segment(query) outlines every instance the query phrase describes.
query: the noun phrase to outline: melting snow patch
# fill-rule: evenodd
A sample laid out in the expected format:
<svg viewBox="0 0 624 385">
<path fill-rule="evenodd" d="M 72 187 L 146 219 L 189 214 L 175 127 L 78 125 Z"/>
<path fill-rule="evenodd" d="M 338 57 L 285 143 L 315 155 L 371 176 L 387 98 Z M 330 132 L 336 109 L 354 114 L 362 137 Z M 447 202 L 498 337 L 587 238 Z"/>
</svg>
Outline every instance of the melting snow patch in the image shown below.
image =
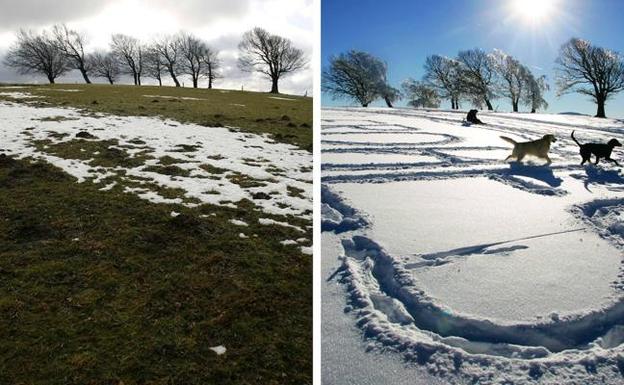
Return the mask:
<svg viewBox="0 0 624 385">
<path fill-rule="evenodd" d="M 280 97 L 276 97 L 270 96 L 269 98 L 273 99 L 282 100 L 292 101 L 296 101 L 296 99 Z"/>
<path fill-rule="evenodd" d="M 241 220 L 235 219 L 230 219 L 229 222 L 235 225 L 240 226 L 248 226 L 248 223 L 245 222 Z"/>
<path fill-rule="evenodd" d="M 283 245 L 293 245 L 297 244 L 297 241 L 293 240 L 286 240 L 279 242 Z"/>
<path fill-rule="evenodd" d="M 305 232 L 306 231 L 298 227 L 285 222 L 276 221 L 272 219 L 266 218 L 259 218 L 259 223 L 263 225 L 278 225 L 280 226 L 292 228 L 296 230 L 301 232 Z"/>
<path fill-rule="evenodd" d="M 222 345 L 221 345 L 214 347 L 210 347 L 210 350 L 214 351 L 217 355 L 221 355 L 225 353 L 226 353 L 227 349 Z"/>
<path fill-rule="evenodd" d="M 204 98 L 186 97 L 166 96 L 167 95 L 143 95 L 144 97 L 155 98 L 169 99 L 188 100 L 209 100 Z"/>
<path fill-rule="evenodd" d="M 30 93 L 14 92 L 0 92 L 0 96 L 5 96 L 10 97 L 16 99 L 22 99 L 37 98 L 41 98 L 41 96 L 29 94 Z"/>
<path fill-rule="evenodd" d="M 145 188 L 124 190 L 156 203 L 179 203 L 191 207 L 202 203 L 218 205 L 237 209 L 236 203 L 244 199 L 251 199 L 253 194 L 271 194 L 271 199 L 256 199 L 253 203 L 269 214 L 285 216 L 290 215 L 310 219 L 309 211 L 312 205 L 312 173 L 306 168 L 312 164 L 312 153 L 287 144 L 273 142 L 265 136 L 231 131 L 223 127 L 206 128 L 195 124 L 183 124 L 151 117 L 83 116 L 79 111 L 69 108 L 38 108 L 10 102 L 0 102 L 0 124 L 3 128 L 0 137 L 5 153 L 45 160 L 77 178 L 79 182 L 89 180 L 99 184 L 102 176 L 111 172 L 124 174 L 123 180 L 144 184 Z M 99 141 L 114 140 L 119 144 L 111 148 L 127 153 L 132 159 L 142 153 L 154 159 L 144 161 L 144 166 L 94 167 L 85 146 L 84 159 L 64 159 L 49 152 L 56 144 L 70 141 L 80 130 L 97 135 Z M 155 185 L 167 189 L 184 190 L 181 198 L 167 199 L 156 191 L 150 191 Z M 261 186 L 247 187 L 239 183 L 232 177 L 262 181 Z M 163 166 L 158 163 L 164 156 L 181 160 L 173 166 Z M 68 119 L 50 123 L 40 119 L 52 116 L 62 116 Z M 287 191 L 290 185 L 304 191 L 297 196 L 290 196 Z M 65 134 L 64 138 L 52 136 L 44 128 L 53 124 L 56 134 Z M 242 158 L 263 159 L 261 164 L 247 164 Z M 51 140 L 52 144 L 35 147 L 33 141 Z M 161 166 L 164 173 L 159 169 L 145 170 L 146 166 Z M 168 171 L 164 167 L 173 168 L 173 176 Z M 92 154 L 94 158 L 101 153 L 97 151 Z M 181 143 L 189 146 L 180 148 Z M 176 129 L 170 128 L 175 123 Z"/>
</svg>

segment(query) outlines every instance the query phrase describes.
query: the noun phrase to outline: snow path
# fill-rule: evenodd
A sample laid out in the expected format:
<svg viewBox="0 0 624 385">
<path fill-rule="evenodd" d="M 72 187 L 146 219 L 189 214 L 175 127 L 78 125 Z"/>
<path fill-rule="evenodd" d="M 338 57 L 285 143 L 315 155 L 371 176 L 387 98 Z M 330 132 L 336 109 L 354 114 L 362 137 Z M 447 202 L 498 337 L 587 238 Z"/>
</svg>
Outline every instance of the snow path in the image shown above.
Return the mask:
<svg viewBox="0 0 624 385">
<path fill-rule="evenodd" d="M 84 114 L 73 108 L 38 108 L 11 102 L 0 102 L 0 151 L 23 158 L 32 157 L 50 162 L 77 178 L 79 182 L 90 181 L 103 184 L 103 189 L 114 188 L 107 179 L 116 178 L 132 184 L 125 189 L 153 202 L 180 202 L 182 199 L 166 199 L 153 186 L 183 191 L 184 204 L 190 206 L 203 203 L 236 207 L 236 201 L 250 199 L 266 213 L 278 215 L 292 215 L 310 220 L 312 204 L 312 177 L 311 173 L 312 155 L 291 145 L 277 143 L 266 136 L 238 132 L 232 128 L 206 127 L 150 117 L 123 117 L 100 114 Z M 55 145 L 74 142 L 79 131 L 89 133 L 97 138 L 84 140 L 86 148 L 90 142 L 118 141 L 107 149 L 123 150 L 128 156 L 126 160 L 146 156 L 146 161 L 135 166 L 102 167 L 92 164 L 90 159 L 63 158 L 45 150 Z M 172 162 L 178 173 L 160 173 L 158 169 L 169 165 L 165 160 Z M 292 194 L 288 189 L 294 189 L 298 194 Z M 100 155 L 98 150 L 93 156 Z"/>
<path fill-rule="evenodd" d="M 619 169 L 609 165 L 581 167 L 577 147 L 569 136 L 573 128 L 581 142 L 605 141 L 624 132 L 624 122 L 569 115 L 480 113 L 487 126 L 462 126 L 464 112 L 397 109 L 352 109 L 324 109 L 322 125 L 323 230 L 342 242 L 342 252 L 323 247 L 323 261 L 342 258 L 342 265 L 324 285 L 342 281 L 347 289 L 346 303 L 354 326 L 360 328 L 369 342 L 367 350 L 400 353 L 407 362 L 414 362 L 449 383 L 477 382 L 481 384 L 576 383 L 621 383 L 624 372 L 624 296 L 622 261 L 624 242 L 624 178 Z M 502 161 L 512 150 L 499 136 L 504 135 L 523 141 L 536 139 L 548 133 L 558 137 L 550 152 L 553 163 L 547 167 L 540 159 L 528 159 L 529 164 L 506 163 Z M 424 376 L 421 371 L 406 366 L 402 375 Z M 331 344 L 332 351 L 329 355 L 341 355 L 341 345 Z"/>
</svg>

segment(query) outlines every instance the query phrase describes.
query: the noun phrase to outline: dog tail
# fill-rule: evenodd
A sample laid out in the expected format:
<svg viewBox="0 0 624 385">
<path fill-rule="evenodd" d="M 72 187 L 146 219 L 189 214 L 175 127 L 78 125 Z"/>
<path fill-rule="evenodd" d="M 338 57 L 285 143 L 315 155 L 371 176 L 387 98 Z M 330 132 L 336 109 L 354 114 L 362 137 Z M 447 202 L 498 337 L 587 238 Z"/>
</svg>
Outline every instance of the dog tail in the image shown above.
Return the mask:
<svg viewBox="0 0 624 385">
<path fill-rule="evenodd" d="M 505 136 L 500 136 L 500 138 L 514 145 L 518 143 L 517 142 L 510 138 Z"/>
<path fill-rule="evenodd" d="M 578 146 L 580 147 L 582 146 L 575 138 L 573 134 L 574 134 L 574 129 L 571 134 L 571 137 Z"/>
</svg>

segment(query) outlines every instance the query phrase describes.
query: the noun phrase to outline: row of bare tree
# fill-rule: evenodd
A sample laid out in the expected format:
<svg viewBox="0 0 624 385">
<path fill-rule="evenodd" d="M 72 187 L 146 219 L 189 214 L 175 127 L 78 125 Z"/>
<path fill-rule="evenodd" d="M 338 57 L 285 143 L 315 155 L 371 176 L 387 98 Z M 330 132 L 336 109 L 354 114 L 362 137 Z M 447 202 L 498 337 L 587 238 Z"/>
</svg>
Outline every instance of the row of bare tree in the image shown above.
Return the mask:
<svg viewBox="0 0 624 385">
<path fill-rule="evenodd" d="M 492 100 L 503 97 L 510 100 L 513 112 L 518 112 L 520 103 L 528 106 L 532 112 L 548 106 L 543 93 L 549 89 L 545 76 L 536 77 L 529 68 L 513 57 L 499 50 L 487 53 L 477 48 L 459 52 L 455 59 L 436 55 L 428 56 L 424 66 L 425 74 L 422 81 L 409 79 L 402 83 L 402 92 L 390 86 L 387 81 L 387 66 L 384 62 L 365 52 L 353 51 L 330 58 L 330 65 L 323 73 L 323 90 L 337 97 L 347 97 L 357 100 L 363 107 L 381 97 L 390 108 L 393 102 L 404 97 L 408 99 L 408 104 L 417 107 L 438 108 L 442 99 L 449 99 L 452 109 L 458 109 L 461 101 L 467 101 L 479 109 L 485 105 L 489 110 L 493 109 Z M 624 89 L 624 60 L 617 52 L 596 46 L 585 40 L 574 38 L 562 45 L 556 60 L 556 80 L 558 96 L 572 92 L 590 96 L 597 106 L 596 117 L 605 117 L 605 102 L 614 95 Z"/>
<path fill-rule="evenodd" d="M 479 108 L 487 106 L 488 110 L 493 110 L 492 100 L 500 97 L 509 99 L 513 112 L 518 112 L 520 103 L 527 105 L 533 112 L 541 108 L 547 108 L 548 104 L 543 97 L 543 92 L 549 89 L 544 76 L 536 77 L 528 67 L 515 58 L 500 50 L 487 53 L 479 49 L 472 49 L 459 52 L 456 58 L 451 58 L 435 55 L 427 57 L 424 67 L 425 73 L 422 86 L 432 87 L 440 98 L 450 99 L 452 109 L 459 109 L 460 101 L 467 101 Z M 416 82 L 410 79 L 403 87 L 407 89 Z"/>
<path fill-rule="evenodd" d="M 424 67 L 425 75 L 422 81 L 408 79 L 402 83 L 401 90 L 396 89 L 389 85 L 387 79 L 387 65 L 379 59 L 365 52 L 353 51 L 331 58 L 329 68 L 323 72 L 323 89 L 337 97 L 347 96 L 355 99 L 364 106 L 379 98 L 383 99 L 390 108 L 397 99 L 406 98 L 410 106 L 435 108 L 439 106 L 442 99 L 449 99 L 452 109 L 459 109 L 461 101 L 467 101 L 480 108 L 484 105 L 493 110 L 491 100 L 500 96 L 508 97 L 511 101 L 513 111 L 517 112 L 521 101 L 530 106 L 533 111 L 547 105 L 542 95 L 547 88 L 544 77 L 536 78 L 527 67 L 514 58 L 498 50 L 490 54 L 478 49 L 460 51 L 456 59 L 435 55 L 427 57 Z"/>
<path fill-rule="evenodd" d="M 4 60 L 4 64 L 15 69 L 20 74 L 38 74 L 46 76 L 50 83 L 54 83 L 57 78 L 73 69 L 79 71 L 86 83 L 91 83 L 90 77 L 102 77 L 112 85 L 123 75 L 130 75 L 135 85 L 140 85 L 143 77 L 155 79 L 161 86 L 164 77 L 170 77 L 176 87 L 180 87 L 180 76 L 190 76 L 194 88 L 198 87 L 200 79 L 208 79 L 208 88 L 212 88 L 215 80 L 221 77 L 221 65 L 217 51 L 209 47 L 206 42 L 187 32 L 181 32 L 156 39 L 149 44 L 144 44 L 134 37 L 122 34 L 113 34 L 109 51 L 85 52 L 86 38 L 84 34 L 69 28 L 65 25 L 55 25 L 51 31 L 44 31 L 38 34 L 24 30 L 18 31 L 16 42 L 9 50 Z M 307 65 L 303 51 L 293 46 L 290 40 L 270 33 L 260 28 L 254 28 L 244 34 L 238 47 L 240 55 L 238 65 L 241 70 L 248 72 L 258 72 L 267 76 L 272 82 L 271 93 L 279 93 L 278 81 L 285 75 L 303 68 Z"/>
</svg>

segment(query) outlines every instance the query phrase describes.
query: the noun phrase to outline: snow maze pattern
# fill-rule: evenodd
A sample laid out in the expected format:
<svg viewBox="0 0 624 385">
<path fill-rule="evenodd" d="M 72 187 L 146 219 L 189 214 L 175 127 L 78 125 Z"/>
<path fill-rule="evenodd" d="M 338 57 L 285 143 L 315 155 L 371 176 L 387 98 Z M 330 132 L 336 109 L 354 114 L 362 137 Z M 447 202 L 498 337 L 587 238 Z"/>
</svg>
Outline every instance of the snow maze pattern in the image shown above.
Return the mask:
<svg viewBox="0 0 624 385">
<path fill-rule="evenodd" d="M 562 186 L 560 175 L 582 180 L 587 191 L 597 184 L 608 192 L 619 193 L 624 187 L 624 180 L 618 171 L 589 166 L 579 173 L 577 149 L 567 139 L 572 128 L 579 130 L 579 125 L 548 122 L 538 119 L 517 119 L 511 116 L 489 116 L 487 129 L 529 140 L 554 131 L 562 144 L 551 149 L 555 163 L 549 167 L 501 162 L 511 150 L 507 145 L 465 145 L 459 136 L 431 132 L 399 123 L 389 123 L 393 116 L 423 118 L 436 122 L 459 125 L 463 116 L 455 112 L 383 110 L 386 119 L 380 121 L 377 110 L 325 110 L 322 125 L 323 150 L 322 230 L 341 234 L 344 253 L 342 266 L 330 279 L 340 275 L 348 293 L 348 303 L 344 311 L 352 313 L 369 343 L 368 349 L 400 352 L 407 361 L 426 366 L 429 371 L 453 383 L 503 384 L 544 383 L 589 384 L 624 380 L 624 284 L 620 281 L 611 283 L 620 297 L 599 308 L 580 314 L 552 315 L 538 321 L 522 322 L 500 322 L 486 318 L 457 313 L 429 296 L 412 273 L 413 269 L 447 262 L 449 256 L 482 252 L 495 244 L 480 245 L 480 250 L 458 250 L 421 256 L 422 263 L 408 266 L 366 235 L 369 218 L 333 191 L 332 185 L 343 183 L 377 183 L 476 177 L 486 177 L 529 193 L 556 197 L 570 194 Z M 569 211 L 588 227 L 624 252 L 624 198 L 595 200 L 570 207 Z M 602 141 L 622 132 L 608 127 L 597 129 L 589 125 L 582 128 L 585 137 Z M 492 151 L 496 157 L 477 156 Z M 358 140 L 348 140 L 349 135 L 356 135 Z M 621 270 L 617 278 L 622 281 L 624 274 Z M 607 370 L 610 376 L 597 376 Z M 350 163 L 349 156 L 360 160 Z M 368 134 L 372 140 L 362 140 Z M 397 161 L 382 161 L 395 157 Z"/>
</svg>

